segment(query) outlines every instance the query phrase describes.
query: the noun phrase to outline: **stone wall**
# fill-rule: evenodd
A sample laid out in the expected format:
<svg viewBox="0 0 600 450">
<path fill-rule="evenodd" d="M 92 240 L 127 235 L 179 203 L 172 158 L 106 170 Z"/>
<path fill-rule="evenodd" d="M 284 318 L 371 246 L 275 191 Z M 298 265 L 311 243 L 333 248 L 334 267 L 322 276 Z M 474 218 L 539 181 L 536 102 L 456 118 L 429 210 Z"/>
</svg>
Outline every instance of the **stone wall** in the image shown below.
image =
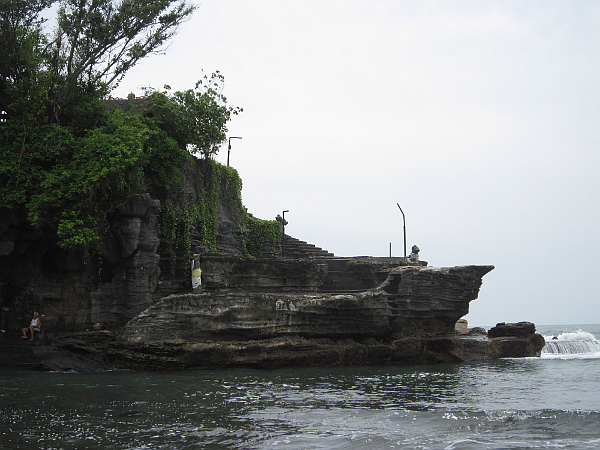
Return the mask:
<svg viewBox="0 0 600 450">
<path fill-rule="evenodd" d="M 246 292 L 261 292 L 280 293 L 293 292 L 297 293 L 306 292 L 316 292 L 324 277 L 327 272 L 327 264 L 317 259 L 304 258 L 298 259 L 263 258 L 250 258 L 230 256 L 222 256 L 204 255 L 199 261 L 203 272 L 202 279 L 202 288 L 209 290 L 242 290 Z"/>
</svg>

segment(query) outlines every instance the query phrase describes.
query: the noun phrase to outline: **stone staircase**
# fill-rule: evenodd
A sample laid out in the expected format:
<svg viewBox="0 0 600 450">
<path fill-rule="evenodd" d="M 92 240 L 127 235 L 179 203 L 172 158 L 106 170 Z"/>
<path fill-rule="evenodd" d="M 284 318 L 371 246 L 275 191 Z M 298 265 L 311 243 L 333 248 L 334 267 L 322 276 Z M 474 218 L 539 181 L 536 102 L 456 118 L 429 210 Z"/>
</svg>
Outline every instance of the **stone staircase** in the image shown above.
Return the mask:
<svg viewBox="0 0 600 450">
<path fill-rule="evenodd" d="M 333 258 L 334 254 L 316 246 L 292 237 L 288 235 L 284 235 L 284 258 Z"/>
</svg>

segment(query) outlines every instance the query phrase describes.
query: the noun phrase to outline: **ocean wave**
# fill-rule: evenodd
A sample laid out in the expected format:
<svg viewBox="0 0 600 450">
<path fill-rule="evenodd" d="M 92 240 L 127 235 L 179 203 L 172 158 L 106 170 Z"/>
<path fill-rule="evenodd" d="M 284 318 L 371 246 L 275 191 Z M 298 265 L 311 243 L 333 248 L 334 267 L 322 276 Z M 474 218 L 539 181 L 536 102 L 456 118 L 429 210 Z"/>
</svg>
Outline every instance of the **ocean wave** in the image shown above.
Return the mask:
<svg viewBox="0 0 600 450">
<path fill-rule="evenodd" d="M 592 333 L 581 330 L 583 329 L 579 329 L 573 332 L 563 332 L 556 336 L 549 335 L 544 337 L 546 341 L 556 340 L 569 341 L 587 340 L 594 341 L 597 339 Z"/>
<path fill-rule="evenodd" d="M 588 353 L 547 353 L 542 351 L 540 358 L 543 359 L 553 359 L 570 360 L 574 360 L 579 359 L 577 360 L 594 359 L 600 359 L 600 352 Z"/>
</svg>

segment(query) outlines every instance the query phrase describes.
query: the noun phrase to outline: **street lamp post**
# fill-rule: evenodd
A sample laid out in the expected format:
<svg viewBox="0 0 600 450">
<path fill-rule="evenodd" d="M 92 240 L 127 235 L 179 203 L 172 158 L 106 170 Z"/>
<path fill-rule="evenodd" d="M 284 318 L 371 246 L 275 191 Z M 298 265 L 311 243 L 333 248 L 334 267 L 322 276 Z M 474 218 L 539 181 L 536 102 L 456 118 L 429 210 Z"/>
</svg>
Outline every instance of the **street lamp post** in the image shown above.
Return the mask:
<svg viewBox="0 0 600 450">
<path fill-rule="evenodd" d="M 285 209 L 282 213 L 282 222 L 281 220 L 282 227 L 281 246 L 281 252 L 282 258 L 284 258 L 285 248 L 285 227 L 286 223 L 285 218 L 285 213 L 290 211 Z"/>
<path fill-rule="evenodd" d="M 227 167 L 229 167 L 230 152 L 231 148 L 231 139 L 242 139 L 242 137 L 229 137 L 228 144 L 227 164 Z"/>
<path fill-rule="evenodd" d="M 398 202 L 397 205 L 401 212 L 403 217 L 403 225 L 404 243 L 404 258 L 406 261 L 406 230 L 405 215 L 402 209 L 399 204 Z"/>
</svg>

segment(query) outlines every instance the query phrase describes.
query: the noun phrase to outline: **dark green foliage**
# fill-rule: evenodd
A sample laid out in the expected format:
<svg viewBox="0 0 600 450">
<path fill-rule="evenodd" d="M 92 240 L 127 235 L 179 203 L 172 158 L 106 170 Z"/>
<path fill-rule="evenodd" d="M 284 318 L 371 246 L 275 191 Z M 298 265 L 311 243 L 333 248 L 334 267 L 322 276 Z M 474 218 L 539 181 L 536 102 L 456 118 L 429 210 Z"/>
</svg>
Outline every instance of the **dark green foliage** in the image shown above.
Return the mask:
<svg viewBox="0 0 600 450">
<path fill-rule="evenodd" d="M 148 90 L 145 104 L 137 111 L 108 110 L 103 98 L 136 62 L 159 49 L 195 9 L 182 0 L 60 0 L 55 34 L 44 34 L 40 12 L 52 4 L 54 0 L 0 0 L 0 111 L 6 111 L 6 120 L 0 122 L 0 208 L 19 208 L 27 212 L 32 225 L 49 224 L 56 229 L 61 247 L 91 250 L 110 232 L 108 224 L 111 215 L 135 193 L 156 190 L 161 193 L 162 206 L 159 221 L 162 242 L 171 256 L 190 254 L 192 238 L 198 239 L 216 252 L 217 217 L 220 203 L 225 202 L 231 212 L 238 233 L 244 235 L 244 251 L 251 256 L 260 256 L 267 240 L 274 251 L 279 244 L 279 223 L 272 221 L 260 221 L 249 216 L 241 202 L 241 180 L 234 169 L 224 167 L 209 159 L 226 139 L 227 122 L 242 109 L 230 106 L 222 93 L 224 78 L 220 73 L 204 76 L 193 89 L 179 92 Z M 181 167 L 193 161 L 190 152 L 204 155 L 204 184 L 194 193 L 185 192 Z"/>
<path fill-rule="evenodd" d="M 188 19 L 195 8 L 182 0 L 59 0 L 57 27 L 50 33 L 43 33 L 40 11 L 56 2 L 52 0 L 0 0 L 0 106 L 0 110 L 9 112 L 10 116 L 22 119 L 68 124 L 79 117 L 76 110 L 81 105 L 103 97 L 115 87 L 129 69 L 146 56 L 156 52 L 175 34 L 181 23 Z"/>
<path fill-rule="evenodd" d="M 2 160 L 0 164 L 0 180 L 4 186 L 0 191 L 0 207 L 10 207 L 24 206 L 28 211 L 31 224 L 38 225 L 45 221 L 58 222 L 58 233 L 63 247 L 85 246 L 99 239 L 105 227 L 105 217 L 130 195 L 142 189 L 144 170 L 149 161 L 146 144 L 151 133 L 140 117 L 117 110 L 107 112 L 107 123 L 80 136 L 74 134 L 72 129 L 55 124 L 33 126 L 23 129 L 12 121 L 0 124 Z"/>
<path fill-rule="evenodd" d="M 187 148 L 193 153 L 201 154 L 206 158 L 218 152 L 219 145 L 226 140 L 227 129 L 226 125 L 232 115 L 237 115 L 243 109 L 227 105 L 227 99 L 221 94 L 224 83 L 224 78 L 218 71 L 209 77 L 205 75 L 201 80 L 197 82 L 195 88 L 170 94 L 169 87 L 165 85 L 165 91 L 161 92 L 150 89 L 146 89 L 147 105 L 146 114 L 154 118 L 159 125 L 178 141 L 180 146 Z"/>
<path fill-rule="evenodd" d="M 265 244 L 269 243 L 271 247 L 271 252 L 274 256 L 281 243 L 281 224 L 275 220 L 271 221 L 257 219 L 248 215 L 246 222 L 247 231 L 244 237 L 244 251 L 247 256 L 256 257 L 262 257 Z"/>
</svg>

